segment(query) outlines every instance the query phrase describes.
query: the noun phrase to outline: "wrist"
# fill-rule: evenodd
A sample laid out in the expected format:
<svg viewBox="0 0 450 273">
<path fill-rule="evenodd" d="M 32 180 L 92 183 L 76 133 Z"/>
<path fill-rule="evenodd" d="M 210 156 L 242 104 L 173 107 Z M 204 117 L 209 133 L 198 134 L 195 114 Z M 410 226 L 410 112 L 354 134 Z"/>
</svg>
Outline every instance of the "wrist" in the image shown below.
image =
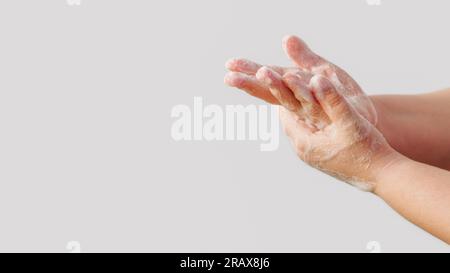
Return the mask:
<svg viewBox="0 0 450 273">
<path fill-rule="evenodd" d="M 392 152 L 384 156 L 376 163 L 378 168 L 374 176 L 374 182 L 373 193 L 381 197 L 387 192 L 389 191 L 389 189 L 403 171 L 402 170 L 406 167 L 412 164 L 414 161 L 399 153 L 391 148 Z"/>
</svg>

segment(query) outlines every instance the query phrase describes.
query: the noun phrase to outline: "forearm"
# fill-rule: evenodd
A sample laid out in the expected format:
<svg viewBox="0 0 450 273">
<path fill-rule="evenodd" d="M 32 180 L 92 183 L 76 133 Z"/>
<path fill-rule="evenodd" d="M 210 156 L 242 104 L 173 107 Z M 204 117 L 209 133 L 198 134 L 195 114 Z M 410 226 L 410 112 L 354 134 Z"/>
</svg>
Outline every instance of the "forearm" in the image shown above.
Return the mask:
<svg viewBox="0 0 450 273">
<path fill-rule="evenodd" d="M 403 156 L 399 155 L 397 159 L 391 164 L 386 167 L 377 177 L 377 183 L 374 192 L 383 199 L 393 208 L 410 221 L 425 230 L 446 242 L 450 244 L 450 172 L 438 168 L 414 161 Z"/>
<path fill-rule="evenodd" d="M 450 170 L 450 90 L 448 90 L 420 95 L 385 95 L 371 96 L 371 99 L 374 104 L 378 114 L 378 120 L 377 127 L 382 133 L 393 148 L 411 159 L 445 169 Z"/>
</svg>

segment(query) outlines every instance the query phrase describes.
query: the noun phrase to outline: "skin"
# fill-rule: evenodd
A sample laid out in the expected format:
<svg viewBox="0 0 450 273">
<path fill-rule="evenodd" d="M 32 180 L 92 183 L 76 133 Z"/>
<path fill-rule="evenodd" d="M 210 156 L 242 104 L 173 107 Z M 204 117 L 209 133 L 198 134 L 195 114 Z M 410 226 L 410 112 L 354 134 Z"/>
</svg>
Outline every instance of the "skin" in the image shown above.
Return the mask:
<svg viewBox="0 0 450 273">
<path fill-rule="evenodd" d="M 381 131 L 393 148 L 402 154 L 410 158 L 423 163 L 441 168 L 446 170 L 450 170 L 450 93 L 450 89 L 435 92 L 417 95 L 379 95 L 370 97 L 378 113 L 378 121 L 377 128 Z"/>
<path fill-rule="evenodd" d="M 407 219 L 445 242 L 450 243 L 450 171 L 450 97 L 450 89 L 421 95 L 398 95 L 366 96 L 360 87 L 345 71 L 316 54 L 298 37 L 288 36 L 283 41 L 283 48 L 295 65 L 291 67 L 263 66 L 245 59 L 233 59 L 227 62 L 226 66 L 230 71 L 225 77 L 225 82 L 267 102 L 280 105 L 280 118 L 286 133 L 290 139 L 299 157 L 310 165 L 339 179 L 372 192 L 380 197 Z"/>
</svg>

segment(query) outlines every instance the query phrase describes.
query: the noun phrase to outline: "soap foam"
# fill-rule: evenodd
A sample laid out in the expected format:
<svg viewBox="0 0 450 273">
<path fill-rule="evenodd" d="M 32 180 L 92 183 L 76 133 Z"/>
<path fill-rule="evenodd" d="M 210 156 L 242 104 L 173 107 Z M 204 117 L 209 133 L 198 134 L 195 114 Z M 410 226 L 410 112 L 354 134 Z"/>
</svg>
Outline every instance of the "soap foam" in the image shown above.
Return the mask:
<svg viewBox="0 0 450 273">
<path fill-rule="evenodd" d="M 357 188 L 364 191 L 372 191 L 374 187 L 374 183 L 356 175 L 349 176 L 341 172 L 332 171 L 326 166 L 335 165 L 338 160 L 338 164 L 346 165 L 355 170 L 360 170 L 362 173 L 370 167 L 373 151 L 376 150 L 380 143 L 368 136 L 373 132 L 373 127 L 366 119 L 352 120 L 344 120 L 330 124 L 326 124 L 323 120 L 319 122 L 312 120 L 306 115 L 304 121 L 308 126 L 317 128 L 318 130 L 310 135 L 302 139 L 302 145 L 296 145 L 296 147 L 301 147 L 300 155 L 303 160 L 311 166 L 324 172 Z M 347 101 L 359 111 L 365 110 L 361 104 L 368 98 L 363 95 L 355 95 L 347 97 Z M 346 92 L 344 87 L 334 72 L 330 81 L 339 93 Z M 357 146 L 361 144 L 369 148 L 365 155 L 361 155 L 359 151 L 352 151 Z M 317 81 L 319 77 L 312 77 L 309 83 L 309 87 L 318 86 Z M 342 159 L 338 158 L 343 152 L 344 154 Z M 322 67 L 322 69 L 329 69 L 329 67 Z"/>
</svg>

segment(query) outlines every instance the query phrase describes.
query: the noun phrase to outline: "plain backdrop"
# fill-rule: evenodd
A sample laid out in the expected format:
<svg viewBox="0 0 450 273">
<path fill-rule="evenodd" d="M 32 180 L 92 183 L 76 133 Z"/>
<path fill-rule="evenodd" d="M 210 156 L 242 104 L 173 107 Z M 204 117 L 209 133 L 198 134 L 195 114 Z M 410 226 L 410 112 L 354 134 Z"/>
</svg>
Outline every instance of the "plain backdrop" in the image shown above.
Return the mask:
<svg viewBox="0 0 450 273">
<path fill-rule="evenodd" d="M 281 47 L 281 38 L 287 34 L 298 34 L 316 51 L 348 71 L 369 94 L 418 93 L 450 87 L 449 1 L 381 0 L 381 5 L 370 5 L 364 0 L 335 1 L 331 0 L 224 1 L 196 0 L 183 1 L 113 0 L 81 0 L 81 5 L 69 5 L 66 0 L 14 0 L 0 3 L 0 251 L 67 252 L 66 243 L 77 240 L 83 252 L 192 252 L 368 252 L 367 242 L 378 241 L 383 252 L 449 252 L 448 246 L 405 220 L 374 195 L 361 192 L 313 169 L 298 160 L 282 131 L 279 150 L 261 153 L 258 141 L 219 141 L 175 142 L 170 133 L 172 124 L 171 109 L 178 104 L 192 105 L 194 96 L 202 97 L 205 104 L 264 104 L 239 91 L 223 86 L 224 61 L 233 56 L 243 56 L 263 63 L 290 64 Z"/>
</svg>

